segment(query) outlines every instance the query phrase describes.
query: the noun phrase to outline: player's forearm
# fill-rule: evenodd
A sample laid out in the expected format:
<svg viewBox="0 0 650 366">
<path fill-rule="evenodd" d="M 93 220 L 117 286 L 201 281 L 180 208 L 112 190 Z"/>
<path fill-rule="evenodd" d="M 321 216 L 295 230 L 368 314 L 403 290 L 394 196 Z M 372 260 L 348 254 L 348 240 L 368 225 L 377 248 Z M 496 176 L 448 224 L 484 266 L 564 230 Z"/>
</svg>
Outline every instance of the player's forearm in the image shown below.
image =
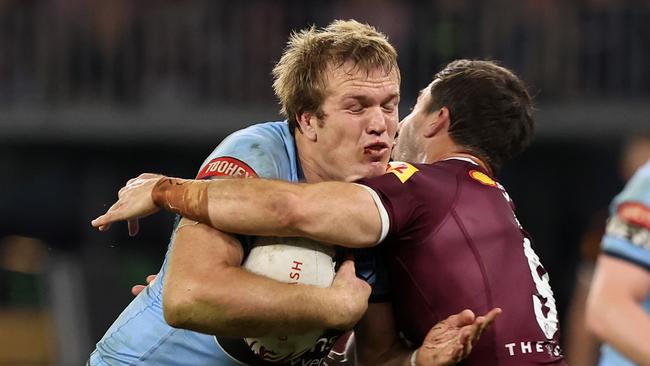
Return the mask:
<svg viewBox="0 0 650 366">
<path fill-rule="evenodd" d="M 359 366 L 373 366 L 377 365 L 390 366 L 410 366 L 410 357 L 411 351 L 403 345 L 398 336 L 393 316 L 393 309 L 391 303 L 384 302 L 382 303 L 373 303 L 369 304 L 368 309 L 362 318 L 355 327 L 355 334 L 357 357 L 357 362 Z"/>
<path fill-rule="evenodd" d="M 650 293 L 650 276 L 645 269 L 627 261 L 606 255 L 601 255 L 598 260 L 587 303 L 587 325 L 596 336 L 611 345 L 626 356 L 641 365 L 650 365 L 650 349 L 647 345 L 647 337 L 650 332 L 650 316 L 642 309 L 642 303 Z"/>
<path fill-rule="evenodd" d="M 376 244 L 381 231 L 381 223 L 377 208 L 369 193 L 362 188 L 351 184 L 330 182 L 311 185 L 301 185 L 278 181 L 252 179 L 243 181 L 227 179 L 208 181 L 195 181 L 172 178 L 164 178 L 157 184 L 152 193 L 153 200 L 158 206 L 212 226 L 223 231 L 243 234 L 267 236 L 306 236 L 315 240 L 352 247 L 366 247 Z"/>
<path fill-rule="evenodd" d="M 650 332 L 650 317 L 642 309 L 638 303 L 624 298 L 619 298 L 614 294 L 596 294 L 590 299 L 587 309 L 587 323 L 592 332 L 603 341 L 609 344 L 638 364 L 650 366 L 650 350 L 647 343 L 647 337 Z"/>
<path fill-rule="evenodd" d="M 372 353 L 364 355 L 357 350 L 358 358 L 357 366 L 446 366 L 455 364 L 459 361 L 452 360 L 452 357 L 447 357 L 441 350 L 438 356 L 434 351 L 433 356 L 430 353 L 429 358 L 418 355 L 420 348 L 413 350 L 407 348 L 400 342 L 395 342 L 392 346 L 387 349 L 381 350 L 378 349 L 372 350 Z"/>
<path fill-rule="evenodd" d="M 157 183 L 152 192 L 153 201 L 157 206 L 211 226 L 222 231 L 241 234 L 265 236 L 298 236 L 300 233 L 293 223 L 295 215 L 288 207 L 293 207 L 291 200 L 302 190 L 300 186 L 277 181 L 220 179 L 208 181 L 189 180 L 176 178 L 164 178 Z"/>
<path fill-rule="evenodd" d="M 164 298 L 165 317 L 172 326 L 228 337 L 255 337 L 272 334 L 281 335 L 299 334 L 314 329 L 348 328 L 340 322 L 349 314 L 342 314 L 340 304 L 333 303 L 333 297 L 329 290 L 312 286 L 285 284 L 254 275 L 240 268 L 233 267 L 221 270 L 220 280 L 231 284 L 215 286 L 208 283 L 165 283 L 165 290 L 169 295 Z"/>
</svg>

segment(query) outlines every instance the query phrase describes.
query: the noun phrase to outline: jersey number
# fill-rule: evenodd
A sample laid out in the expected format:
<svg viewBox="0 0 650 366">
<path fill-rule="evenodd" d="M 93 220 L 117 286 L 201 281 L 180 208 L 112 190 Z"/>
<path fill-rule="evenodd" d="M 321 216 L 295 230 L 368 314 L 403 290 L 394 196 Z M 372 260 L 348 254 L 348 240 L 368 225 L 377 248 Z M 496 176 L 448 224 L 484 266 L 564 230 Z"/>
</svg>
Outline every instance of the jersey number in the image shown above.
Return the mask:
<svg viewBox="0 0 650 366">
<path fill-rule="evenodd" d="M 533 306 L 538 324 L 548 340 L 552 339 L 558 329 L 558 318 L 555 300 L 549 281 L 549 276 L 541 263 L 539 258 L 532 248 L 529 238 L 524 238 L 523 246 L 525 255 L 527 258 L 532 277 L 536 287 L 537 293 L 533 295 Z"/>
</svg>

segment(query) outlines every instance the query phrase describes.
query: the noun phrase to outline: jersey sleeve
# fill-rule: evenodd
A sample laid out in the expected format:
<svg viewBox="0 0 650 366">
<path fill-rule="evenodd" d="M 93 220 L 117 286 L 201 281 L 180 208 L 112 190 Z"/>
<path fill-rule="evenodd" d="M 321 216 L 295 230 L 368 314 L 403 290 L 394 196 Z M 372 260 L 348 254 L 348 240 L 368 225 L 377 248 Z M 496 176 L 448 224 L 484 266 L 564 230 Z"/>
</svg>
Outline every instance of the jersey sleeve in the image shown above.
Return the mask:
<svg viewBox="0 0 650 366">
<path fill-rule="evenodd" d="M 387 236 L 400 232 L 402 233 L 409 228 L 409 224 L 413 219 L 417 213 L 420 203 L 409 187 L 414 184 L 413 176 L 418 173 L 418 169 L 409 163 L 391 162 L 387 173 L 382 176 L 358 180 L 357 183 L 366 186 L 376 194 L 372 194 L 380 214 L 382 221 L 382 231 L 380 241 Z"/>
<path fill-rule="evenodd" d="M 277 128 L 269 128 L 268 124 L 252 126 L 234 133 L 223 140 L 204 161 L 197 174 L 196 179 L 217 179 L 223 177 L 250 178 L 287 179 L 290 169 L 283 139 Z M 243 246 L 246 257 L 255 242 L 255 237 L 242 235 L 235 235 Z"/>
<path fill-rule="evenodd" d="M 412 227 L 411 222 L 416 218 L 421 206 L 413 192 L 414 177 L 419 171 L 416 167 L 408 163 L 396 162 L 391 162 L 386 174 L 377 177 L 362 179 L 356 182 L 368 189 L 378 209 L 382 223 L 382 231 L 378 242 L 392 235 L 407 236 Z M 355 254 L 355 263 L 359 262 L 357 269 L 357 275 L 365 279 L 373 287 L 369 302 L 374 303 L 392 301 L 392 293 L 390 289 L 390 278 L 382 252 L 378 246 L 367 249 L 360 249 Z M 390 245 L 394 240 L 387 240 L 384 245 Z"/>
<path fill-rule="evenodd" d="M 604 254 L 619 258 L 638 265 L 650 271 L 650 161 L 636 173 L 623 190 L 614 200 L 611 206 L 610 217 L 602 243 Z"/>
<path fill-rule="evenodd" d="M 288 159 L 282 155 L 286 155 L 282 138 L 272 131 L 259 128 L 249 128 L 233 133 L 221 142 L 202 164 L 195 179 L 209 179 L 227 176 L 241 178 L 255 178 L 282 179 L 286 174 L 287 166 L 283 163 Z"/>
</svg>

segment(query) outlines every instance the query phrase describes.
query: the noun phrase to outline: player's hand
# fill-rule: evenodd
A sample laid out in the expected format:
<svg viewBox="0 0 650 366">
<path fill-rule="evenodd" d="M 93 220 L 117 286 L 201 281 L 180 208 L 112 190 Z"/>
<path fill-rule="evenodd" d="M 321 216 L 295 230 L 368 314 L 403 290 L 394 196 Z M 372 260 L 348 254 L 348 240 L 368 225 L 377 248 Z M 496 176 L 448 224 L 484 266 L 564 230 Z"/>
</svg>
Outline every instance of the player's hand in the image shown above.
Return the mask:
<svg viewBox="0 0 650 366">
<path fill-rule="evenodd" d="M 147 285 L 136 285 L 131 288 L 131 293 L 135 296 L 136 296 L 143 291 L 146 287 L 148 285 L 152 284 L 155 280 L 157 276 L 158 275 L 151 274 L 153 275 L 149 275 L 146 277 L 146 281 Z"/>
<path fill-rule="evenodd" d="M 133 236 L 137 234 L 139 230 L 138 219 L 153 214 L 160 210 L 154 203 L 152 197 L 152 192 L 154 187 L 159 180 L 165 177 L 162 175 L 145 173 L 128 181 L 126 185 L 119 190 L 118 195 L 118 201 L 113 204 L 104 214 L 91 221 L 91 225 L 102 231 L 108 230 L 111 224 L 118 221 L 128 221 L 128 227 L 129 235 Z"/>
<path fill-rule="evenodd" d="M 426 336 L 421 347 L 418 350 L 417 356 L 415 361 L 418 366 L 440 366 L 453 365 L 459 362 L 468 356 L 484 331 L 493 323 L 495 319 L 501 312 L 501 308 L 495 308 L 486 314 L 477 318 L 471 310 L 465 310 L 457 314 L 451 316 L 435 325 Z"/>
<path fill-rule="evenodd" d="M 337 272 L 330 289 L 332 293 L 331 301 L 333 306 L 331 312 L 332 320 L 331 325 L 336 329 L 347 330 L 352 329 L 361 318 L 366 311 L 368 306 L 368 301 L 371 291 L 370 285 L 365 281 L 357 277 L 353 260 L 347 260 L 342 263 Z"/>
</svg>

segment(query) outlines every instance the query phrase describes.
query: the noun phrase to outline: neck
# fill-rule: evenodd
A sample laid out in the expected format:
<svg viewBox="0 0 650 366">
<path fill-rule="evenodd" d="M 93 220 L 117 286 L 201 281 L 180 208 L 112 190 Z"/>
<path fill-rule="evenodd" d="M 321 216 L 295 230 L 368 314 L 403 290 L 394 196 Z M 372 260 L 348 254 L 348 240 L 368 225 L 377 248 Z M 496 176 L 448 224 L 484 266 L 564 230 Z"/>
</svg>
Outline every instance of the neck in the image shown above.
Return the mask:
<svg viewBox="0 0 650 366">
<path fill-rule="evenodd" d="M 436 160 L 439 161 L 457 157 L 465 158 L 470 160 L 478 165 L 490 175 L 494 174 L 493 173 L 489 166 L 481 159 L 474 155 L 470 153 L 461 151 L 453 151 L 455 152 L 450 152 L 443 154 Z"/>
<path fill-rule="evenodd" d="M 299 131 L 295 131 L 295 141 L 298 159 L 300 163 L 306 183 L 315 183 L 329 180 L 333 180 L 331 178 L 321 173 L 317 163 L 312 159 L 308 158 L 313 154 L 311 147 L 311 145 Z"/>
</svg>

